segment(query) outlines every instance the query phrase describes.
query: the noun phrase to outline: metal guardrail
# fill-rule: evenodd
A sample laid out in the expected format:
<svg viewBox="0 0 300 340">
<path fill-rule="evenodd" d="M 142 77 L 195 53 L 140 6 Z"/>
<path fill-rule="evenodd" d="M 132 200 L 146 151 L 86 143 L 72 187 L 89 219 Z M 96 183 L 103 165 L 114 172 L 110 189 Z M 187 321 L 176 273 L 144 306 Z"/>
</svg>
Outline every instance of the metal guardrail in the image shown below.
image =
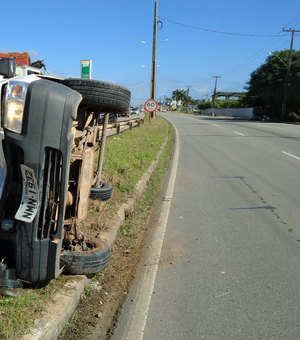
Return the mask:
<svg viewBox="0 0 300 340">
<path fill-rule="evenodd" d="M 143 123 L 144 123 L 144 117 L 138 117 L 134 119 L 133 119 L 118 121 L 114 123 L 107 124 L 106 128 L 107 132 L 107 137 L 113 136 L 119 134 L 124 131 L 130 129 L 128 130 L 132 130 L 134 127 L 139 126 Z M 97 126 L 97 131 L 96 135 L 99 137 L 101 135 L 104 128 L 105 123 Z"/>
</svg>

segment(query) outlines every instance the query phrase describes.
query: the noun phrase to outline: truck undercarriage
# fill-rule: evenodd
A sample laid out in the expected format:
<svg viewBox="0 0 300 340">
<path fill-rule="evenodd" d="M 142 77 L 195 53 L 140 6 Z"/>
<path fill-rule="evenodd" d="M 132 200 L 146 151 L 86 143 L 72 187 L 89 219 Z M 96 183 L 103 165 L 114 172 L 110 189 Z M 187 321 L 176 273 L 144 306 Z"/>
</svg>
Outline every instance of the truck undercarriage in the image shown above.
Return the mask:
<svg viewBox="0 0 300 340">
<path fill-rule="evenodd" d="M 99 112 L 122 112 L 129 107 L 130 91 L 116 84 L 93 80 L 69 79 L 45 79 L 36 76 L 12 77 L 9 69 L 3 76 L 7 77 L 0 82 L 2 148 L 0 148 L 0 187 L 1 191 L 0 206 L 0 287 L 13 288 L 28 284 L 37 285 L 45 283 L 64 272 L 72 274 L 93 274 L 107 266 L 110 255 L 110 248 L 101 241 L 101 245 L 90 242 L 80 230 L 80 224 L 87 216 L 91 190 L 97 181 L 94 164 L 95 160 L 97 121 Z"/>
</svg>

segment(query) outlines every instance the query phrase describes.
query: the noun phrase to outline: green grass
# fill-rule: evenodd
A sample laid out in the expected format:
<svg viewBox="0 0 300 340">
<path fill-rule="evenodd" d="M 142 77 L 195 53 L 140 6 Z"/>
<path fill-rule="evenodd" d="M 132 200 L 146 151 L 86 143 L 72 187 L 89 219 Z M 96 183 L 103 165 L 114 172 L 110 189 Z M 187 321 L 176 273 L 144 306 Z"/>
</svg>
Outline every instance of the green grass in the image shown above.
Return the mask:
<svg viewBox="0 0 300 340">
<path fill-rule="evenodd" d="M 62 286 L 66 281 L 66 277 L 62 276 L 61 277 L 49 283 L 46 287 L 34 290 L 23 290 L 20 294 L 20 296 L 14 297 L 10 297 L 0 296 L 0 339 L 3 340 L 19 340 L 26 330 L 33 324 L 36 317 L 43 309 L 45 302 L 50 300 L 53 293 Z"/>
<path fill-rule="evenodd" d="M 155 170 L 151 177 L 147 186 L 141 197 L 136 204 L 134 212 L 128 216 L 123 225 L 120 229 L 118 234 L 117 243 L 123 242 L 123 237 L 130 238 L 137 238 L 141 230 L 141 226 L 146 225 L 148 221 L 151 216 L 151 211 L 157 200 L 161 192 L 168 167 L 174 144 L 174 132 L 170 125 L 164 120 L 160 121 L 161 117 L 158 117 L 159 120 L 157 124 L 163 123 L 163 125 L 166 129 L 163 135 L 168 137 L 167 143 L 160 157 L 159 161 Z M 155 125 L 151 127 L 155 129 Z M 157 151 L 154 156 L 156 157 Z"/>
<path fill-rule="evenodd" d="M 147 189 L 143 194 L 138 203 L 135 210 L 125 222 L 120 230 L 120 234 L 128 238 L 135 238 L 143 222 L 143 218 L 149 213 L 161 188 L 168 164 L 173 145 L 174 137 L 172 127 L 167 121 L 160 117 L 156 117 L 156 119 L 150 123 L 145 118 L 145 123 L 140 126 L 122 133 L 116 136 L 108 138 L 105 151 L 103 174 L 103 180 L 112 184 L 114 189 L 114 197 L 105 203 L 105 209 L 114 214 L 119 204 L 126 201 L 128 197 L 132 194 L 138 181 L 144 174 L 156 156 L 167 136 L 168 140 L 167 146 L 164 150 L 157 168 L 152 177 Z M 67 277 L 61 276 L 43 288 L 32 290 L 25 290 L 21 296 L 12 298 L 0 296 L 0 339 L 17 340 L 31 327 L 46 303 L 50 300 L 55 291 L 59 289 L 66 281 Z M 91 211 L 91 215 L 96 215 L 99 211 Z M 101 272 L 100 275 L 106 275 Z"/>
<path fill-rule="evenodd" d="M 0 299 L 0 317 L 1 321 L 0 328 L 0 339 L 11 339 L 15 337 L 18 330 L 22 329 L 26 329 L 29 324 L 33 321 L 29 316 L 24 318 L 24 313 L 27 314 L 27 310 L 32 310 L 32 315 L 39 310 L 39 294 L 33 293 L 17 298 L 6 297 Z"/>
<path fill-rule="evenodd" d="M 139 128 L 137 127 L 130 131 L 127 131 L 117 136 L 107 140 L 103 173 L 103 177 L 107 179 L 119 192 L 131 193 L 135 190 L 135 185 L 151 164 L 169 132 L 169 123 L 161 117 L 156 117 L 156 119 L 150 123 L 146 122 Z"/>
</svg>

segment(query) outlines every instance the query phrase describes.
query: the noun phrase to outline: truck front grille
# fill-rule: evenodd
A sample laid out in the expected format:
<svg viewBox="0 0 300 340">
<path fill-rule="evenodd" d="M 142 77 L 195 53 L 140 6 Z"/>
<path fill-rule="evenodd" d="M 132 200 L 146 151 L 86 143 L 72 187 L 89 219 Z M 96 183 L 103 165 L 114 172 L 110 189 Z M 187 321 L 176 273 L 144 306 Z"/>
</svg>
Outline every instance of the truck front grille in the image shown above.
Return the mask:
<svg viewBox="0 0 300 340">
<path fill-rule="evenodd" d="M 46 148 L 45 153 L 44 171 L 43 180 L 43 188 L 42 193 L 40 213 L 40 217 L 37 237 L 40 239 L 46 238 L 50 238 L 56 233 L 57 229 L 58 217 L 60 214 L 60 208 L 62 173 L 62 155 L 58 150 L 50 148 Z"/>
</svg>

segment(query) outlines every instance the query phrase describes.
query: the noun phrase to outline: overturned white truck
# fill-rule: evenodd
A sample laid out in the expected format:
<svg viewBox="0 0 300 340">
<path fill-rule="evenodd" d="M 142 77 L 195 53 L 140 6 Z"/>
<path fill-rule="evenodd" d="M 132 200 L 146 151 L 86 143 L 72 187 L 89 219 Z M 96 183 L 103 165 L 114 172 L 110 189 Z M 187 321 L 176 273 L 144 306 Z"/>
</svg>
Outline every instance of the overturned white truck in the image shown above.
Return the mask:
<svg viewBox="0 0 300 340">
<path fill-rule="evenodd" d="M 90 194 L 95 199 L 108 199 L 111 195 L 111 187 L 97 180 L 94 165 L 95 144 L 97 143 L 95 131 L 99 112 L 119 113 L 127 110 L 130 102 L 130 91 L 119 85 L 101 81 L 70 78 L 66 79 L 51 78 L 36 74 L 16 76 L 16 67 L 14 58 L 1 58 L 0 63 L 0 115 L 1 119 L 0 136 L 0 288 L 13 288 L 28 285 L 38 285 L 57 277 L 62 271 L 72 274 L 94 274 L 107 266 L 110 256 L 110 247 L 104 243 L 98 244 L 88 241 L 80 231 L 80 222 L 86 218 Z"/>
</svg>

